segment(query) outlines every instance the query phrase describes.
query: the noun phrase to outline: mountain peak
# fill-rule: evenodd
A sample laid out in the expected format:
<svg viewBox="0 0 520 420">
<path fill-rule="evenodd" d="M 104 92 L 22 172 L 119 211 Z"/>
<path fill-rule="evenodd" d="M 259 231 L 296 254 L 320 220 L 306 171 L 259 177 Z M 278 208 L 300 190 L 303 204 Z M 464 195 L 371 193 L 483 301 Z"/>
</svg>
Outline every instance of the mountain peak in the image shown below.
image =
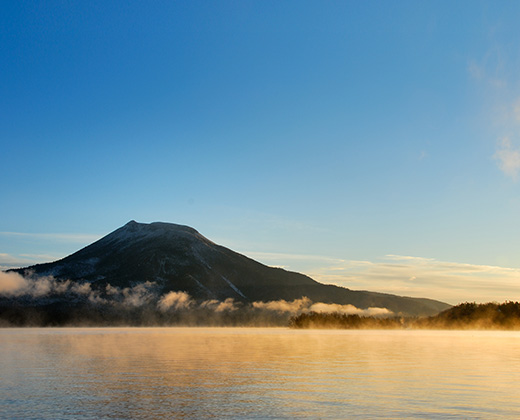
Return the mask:
<svg viewBox="0 0 520 420">
<path fill-rule="evenodd" d="M 160 230 L 172 232 L 176 231 L 179 232 L 189 232 L 195 234 L 199 234 L 199 232 L 192 228 L 188 226 L 165 222 L 156 222 L 146 223 L 136 222 L 135 220 L 131 220 L 121 228 L 117 230 L 121 230 L 122 229 L 136 232 L 139 231 L 160 231 Z"/>
<path fill-rule="evenodd" d="M 174 240 L 180 238 L 189 238 L 193 240 L 197 239 L 206 242 L 211 242 L 194 229 L 188 226 L 171 223 L 162 222 L 142 223 L 131 220 L 126 224 L 100 240 L 101 241 L 122 241 L 129 243 L 137 240 L 152 239 L 157 239 L 162 238 L 166 240 Z"/>
</svg>

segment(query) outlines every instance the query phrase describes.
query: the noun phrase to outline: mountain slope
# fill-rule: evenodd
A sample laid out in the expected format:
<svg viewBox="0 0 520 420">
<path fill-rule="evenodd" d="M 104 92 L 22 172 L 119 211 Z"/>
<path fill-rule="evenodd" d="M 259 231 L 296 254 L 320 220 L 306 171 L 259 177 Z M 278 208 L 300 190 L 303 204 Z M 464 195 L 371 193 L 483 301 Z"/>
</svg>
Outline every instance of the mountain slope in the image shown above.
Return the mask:
<svg viewBox="0 0 520 420">
<path fill-rule="evenodd" d="M 223 300 L 227 298 L 245 302 L 298 299 L 305 296 L 316 302 L 351 304 L 359 308 L 384 307 L 396 313 L 405 313 L 411 315 L 432 315 L 448 308 L 448 304 L 428 299 L 420 299 L 363 291 L 354 291 L 337 286 L 320 284 L 306 275 L 267 266 L 212 242 L 190 227 L 160 222 L 144 224 L 131 221 L 125 225 L 90 245 L 58 261 L 15 270 L 23 275 L 52 276 L 56 279 L 90 284 L 93 290 L 105 291 L 108 285 L 120 288 L 133 287 L 144 282 L 154 282 L 163 294 L 172 291 L 185 291 L 198 300 L 212 299 Z"/>
</svg>

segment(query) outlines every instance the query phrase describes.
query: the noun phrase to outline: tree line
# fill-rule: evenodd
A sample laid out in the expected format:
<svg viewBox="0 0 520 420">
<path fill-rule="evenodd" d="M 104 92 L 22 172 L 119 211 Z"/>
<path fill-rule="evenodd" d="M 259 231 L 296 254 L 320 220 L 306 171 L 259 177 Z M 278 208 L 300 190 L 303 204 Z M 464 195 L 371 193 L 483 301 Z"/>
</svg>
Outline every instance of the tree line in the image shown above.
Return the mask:
<svg viewBox="0 0 520 420">
<path fill-rule="evenodd" d="M 312 312 L 304 313 L 291 317 L 289 321 L 289 327 L 298 329 L 313 328 L 348 329 L 401 329 L 410 328 L 449 329 L 494 329 L 513 330 L 520 329 L 520 302 L 509 301 L 501 304 L 493 302 L 480 304 L 473 302 L 462 303 L 434 316 L 420 318 L 399 316 L 389 317 L 382 317 L 351 315 L 338 313 L 324 313 Z"/>
</svg>

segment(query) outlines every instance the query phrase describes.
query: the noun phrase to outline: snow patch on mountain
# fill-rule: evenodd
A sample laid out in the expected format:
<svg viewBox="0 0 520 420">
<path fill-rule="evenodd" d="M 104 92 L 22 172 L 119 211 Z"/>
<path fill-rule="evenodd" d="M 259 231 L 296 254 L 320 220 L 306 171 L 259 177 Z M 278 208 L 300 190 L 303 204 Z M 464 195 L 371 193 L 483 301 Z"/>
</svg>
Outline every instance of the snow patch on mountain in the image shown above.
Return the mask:
<svg viewBox="0 0 520 420">
<path fill-rule="evenodd" d="M 190 275 L 189 277 L 194 280 L 199 287 L 206 292 L 209 296 L 214 295 L 214 293 L 212 292 L 204 285 L 197 279 L 194 277 Z"/>
<path fill-rule="evenodd" d="M 244 298 L 247 299 L 245 295 L 228 279 L 224 276 L 222 276 L 222 277 L 227 284 L 238 294 Z"/>
</svg>

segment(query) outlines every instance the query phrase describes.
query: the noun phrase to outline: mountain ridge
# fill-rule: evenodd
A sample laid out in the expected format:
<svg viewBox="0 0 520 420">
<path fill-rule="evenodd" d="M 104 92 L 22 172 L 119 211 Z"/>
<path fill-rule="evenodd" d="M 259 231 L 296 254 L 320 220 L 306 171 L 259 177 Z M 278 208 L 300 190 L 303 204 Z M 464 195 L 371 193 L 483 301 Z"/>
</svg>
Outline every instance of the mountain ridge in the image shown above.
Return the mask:
<svg viewBox="0 0 520 420">
<path fill-rule="evenodd" d="M 386 308 L 395 313 L 403 313 L 414 316 L 433 315 L 451 306 L 445 303 L 426 298 L 403 297 L 384 293 L 351 290 L 344 287 L 319 283 L 307 275 L 268 266 L 213 242 L 191 227 L 163 222 L 141 223 L 131 220 L 123 226 L 85 247 L 57 261 L 11 270 L 25 276 L 50 276 L 59 280 L 87 284 L 102 295 L 107 293 L 108 287 L 131 288 L 146 282 L 155 285 L 161 294 L 181 291 L 198 300 L 213 299 L 223 301 L 230 298 L 242 302 L 285 300 L 289 301 L 306 297 L 315 302 L 333 303 L 343 305 L 349 304 L 361 308 L 377 307 Z"/>
</svg>

